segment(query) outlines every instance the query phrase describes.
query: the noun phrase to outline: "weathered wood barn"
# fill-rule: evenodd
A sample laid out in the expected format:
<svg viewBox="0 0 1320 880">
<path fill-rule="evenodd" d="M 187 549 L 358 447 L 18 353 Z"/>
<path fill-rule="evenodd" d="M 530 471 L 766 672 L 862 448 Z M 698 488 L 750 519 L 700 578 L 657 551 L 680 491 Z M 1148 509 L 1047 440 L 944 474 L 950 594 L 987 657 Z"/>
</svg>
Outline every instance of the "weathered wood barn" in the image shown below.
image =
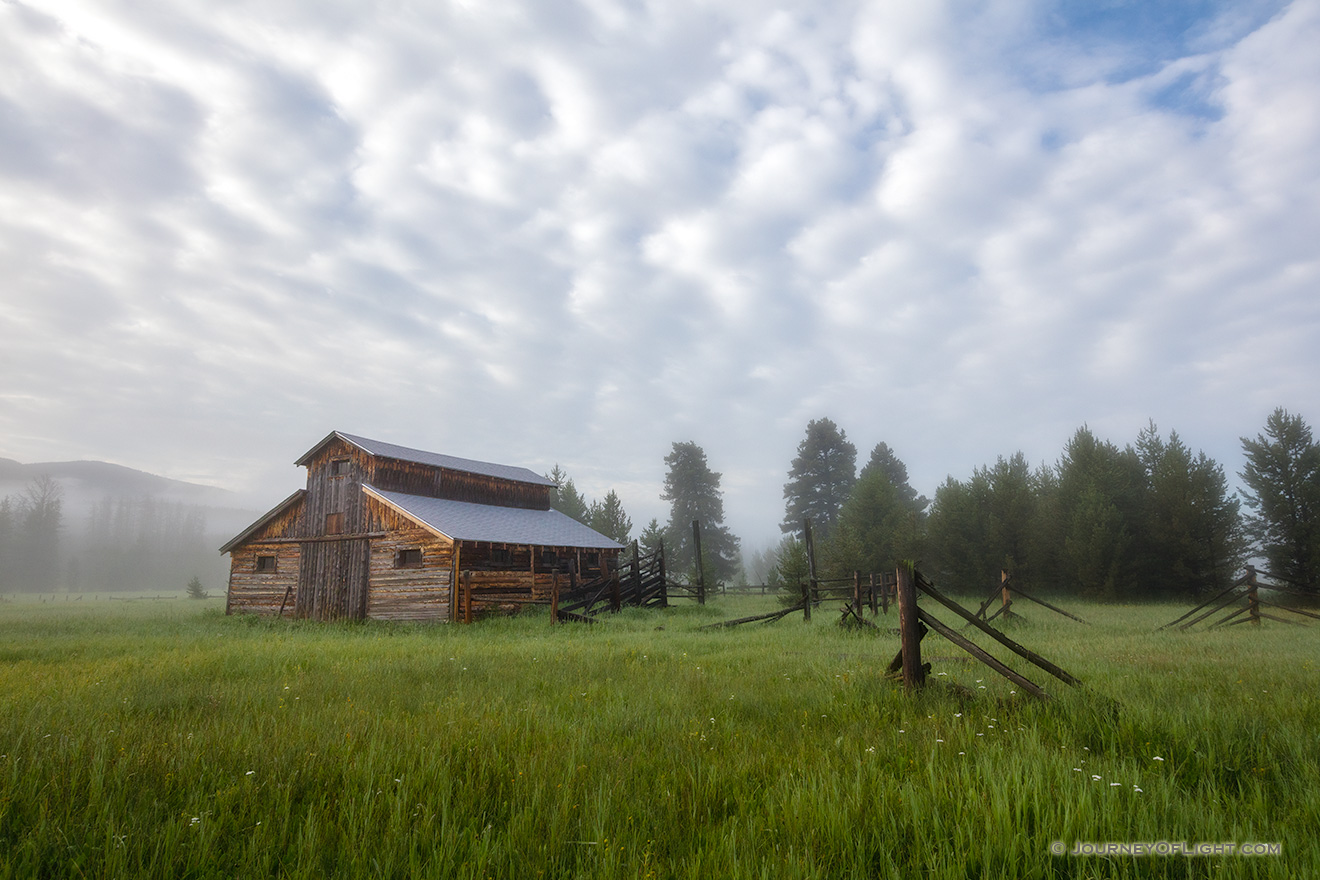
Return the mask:
<svg viewBox="0 0 1320 880">
<path fill-rule="evenodd" d="M 507 589 L 535 597 L 549 592 L 556 572 L 570 563 L 581 575 L 604 574 L 616 566 L 620 544 L 550 507 L 553 482 L 527 469 L 464 459 L 408 448 L 334 431 L 295 462 L 307 468 L 307 488 L 297 491 L 219 549 L 232 557 L 226 613 L 246 612 L 326 620 L 341 619 L 452 620 L 457 613 L 459 572 L 470 572 L 474 586 Z"/>
</svg>

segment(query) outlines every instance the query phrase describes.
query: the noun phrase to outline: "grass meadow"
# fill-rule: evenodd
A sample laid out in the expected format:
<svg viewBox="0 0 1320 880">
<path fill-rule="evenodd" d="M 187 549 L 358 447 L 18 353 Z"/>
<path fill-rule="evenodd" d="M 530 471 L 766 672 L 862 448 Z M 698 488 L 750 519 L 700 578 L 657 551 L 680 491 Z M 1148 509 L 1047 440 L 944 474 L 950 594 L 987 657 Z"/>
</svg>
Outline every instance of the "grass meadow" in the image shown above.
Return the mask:
<svg viewBox="0 0 1320 880">
<path fill-rule="evenodd" d="M 899 645 L 896 634 L 844 630 L 828 604 L 806 626 L 799 617 L 711 632 L 698 626 L 774 607 L 773 597 L 729 596 L 706 605 L 620 613 L 595 626 L 550 624 L 544 612 L 470 625 L 322 624 L 224 616 L 221 601 L 0 603 L 0 877 L 217 877 L 672 878 L 1320 877 L 1320 630 L 1272 623 L 1190 633 L 1152 632 L 1184 608 L 1069 605 L 1090 627 L 1029 606 L 1010 634 L 1087 682 L 1076 691 L 1010 658 L 1057 698 L 1034 701 L 932 633 L 923 645 L 937 683 L 913 696 L 882 674 Z M 1161 841 L 1177 844 L 1279 844 L 1274 855 L 1071 855 L 1080 844 Z"/>
</svg>

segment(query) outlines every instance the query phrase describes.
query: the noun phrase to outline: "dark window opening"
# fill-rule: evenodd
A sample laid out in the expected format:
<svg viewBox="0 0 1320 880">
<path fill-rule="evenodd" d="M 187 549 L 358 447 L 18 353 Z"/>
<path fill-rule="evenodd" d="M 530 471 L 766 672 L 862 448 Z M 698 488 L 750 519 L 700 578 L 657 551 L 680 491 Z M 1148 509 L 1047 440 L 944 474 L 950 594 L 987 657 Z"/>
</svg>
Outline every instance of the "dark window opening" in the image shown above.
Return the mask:
<svg viewBox="0 0 1320 880">
<path fill-rule="evenodd" d="M 397 551 L 395 563 L 397 568 L 421 568 L 423 564 L 422 550 L 414 548 L 412 549 L 402 549 Z"/>
<path fill-rule="evenodd" d="M 559 561 L 557 553 L 550 551 L 542 551 L 540 555 L 540 563 L 544 566 L 551 568 L 555 567 Z"/>
<path fill-rule="evenodd" d="M 330 462 L 330 477 L 340 477 L 348 475 L 350 463 L 349 459 L 335 459 Z"/>
<path fill-rule="evenodd" d="M 585 563 L 588 567 L 599 568 L 600 564 L 601 554 L 597 552 L 593 552 L 585 554 Z"/>
<path fill-rule="evenodd" d="M 256 558 L 256 571 L 259 573 L 271 573 L 277 570 L 276 556 L 272 555 L 258 555 Z"/>
<path fill-rule="evenodd" d="M 512 552 L 506 548 L 491 548 L 490 561 L 492 565 L 501 566 L 508 566 L 512 564 Z"/>
<path fill-rule="evenodd" d="M 326 515 L 325 526 L 325 531 L 327 535 L 342 534 L 344 531 L 344 515 L 341 511 L 340 513 L 331 513 Z"/>
</svg>

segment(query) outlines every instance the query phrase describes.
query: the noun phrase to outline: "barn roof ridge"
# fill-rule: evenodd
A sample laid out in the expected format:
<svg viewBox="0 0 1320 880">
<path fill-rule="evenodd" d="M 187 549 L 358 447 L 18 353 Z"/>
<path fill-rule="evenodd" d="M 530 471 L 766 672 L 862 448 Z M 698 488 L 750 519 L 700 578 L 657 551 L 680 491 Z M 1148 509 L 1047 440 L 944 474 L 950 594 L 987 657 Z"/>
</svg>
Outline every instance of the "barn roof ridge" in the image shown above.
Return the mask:
<svg viewBox="0 0 1320 880">
<path fill-rule="evenodd" d="M 374 456 L 439 467 L 446 469 L 536 485 L 555 487 L 555 482 L 527 468 L 469 459 L 412 448 L 347 433 L 336 430 L 330 433 L 296 461 L 295 465 L 304 466 L 322 447 L 335 438 L 341 439 Z"/>
</svg>

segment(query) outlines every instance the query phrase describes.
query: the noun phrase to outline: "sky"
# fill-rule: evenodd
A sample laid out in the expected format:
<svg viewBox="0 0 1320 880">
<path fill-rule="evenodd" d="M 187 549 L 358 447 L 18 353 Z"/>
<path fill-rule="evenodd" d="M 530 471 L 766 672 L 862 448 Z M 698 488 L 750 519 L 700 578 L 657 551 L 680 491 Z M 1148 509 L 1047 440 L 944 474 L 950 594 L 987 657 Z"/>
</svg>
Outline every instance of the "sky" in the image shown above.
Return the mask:
<svg viewBox="0 0 1320 880">
<path fill-rule="evenodd" d="M 1053 463 L 1082 424 L 1122 447 L 1152 420 L 1237 473 L 1242 448 L 1276 406 L 1320 418 L 1320 1 L 866 2 L 459 0 L 435 3 L 0 1 L 0 456 L 27 462 L 94 459 L 235 490 L 265 509 L 304 483 L 293 461 L 333 430 L 547 473 L 557 462 L 589 498 L 616 489 L 637 528 L 668 513 L 660 494 L 671 444 L 694 440 L 722 478 L 727 524 L 751 550 L 778 540 L 787 472 L 809 419 L 833 418 L 865 458 L 877 442 L 889 443 L 922 493 L 1020 450 L 1032 464 Z"/>
</svg>

